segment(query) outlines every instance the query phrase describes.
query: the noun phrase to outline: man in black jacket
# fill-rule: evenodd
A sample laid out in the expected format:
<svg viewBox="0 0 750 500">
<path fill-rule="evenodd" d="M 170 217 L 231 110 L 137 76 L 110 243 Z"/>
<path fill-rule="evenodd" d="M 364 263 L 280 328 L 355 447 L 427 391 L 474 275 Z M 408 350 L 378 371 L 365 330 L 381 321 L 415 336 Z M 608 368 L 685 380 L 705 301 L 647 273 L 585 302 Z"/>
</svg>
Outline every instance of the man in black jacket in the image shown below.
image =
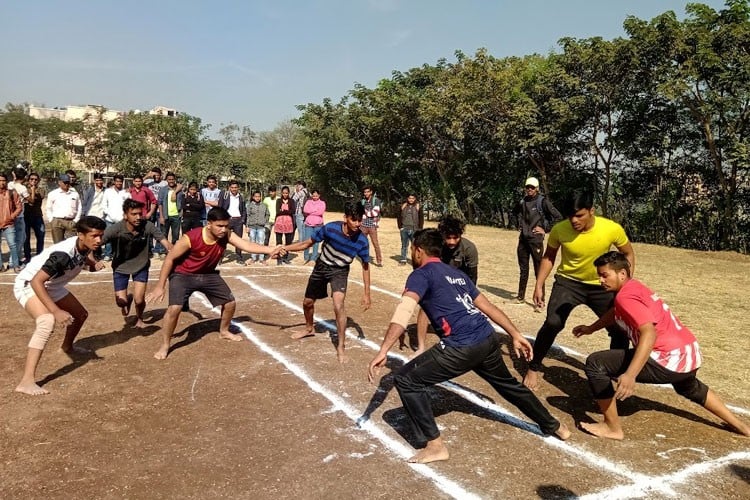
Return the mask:
<svg viewBox="0 0 750 500">
<path fill-rule="evenodd" d="M 561 214 L 546 197 L 539 193 L 539 181 L 534 177 L 529 177 L 525 183 L 525 196 L 516 207 L 515 212 L 518 218 L 518 226 L 520 231 L 517 252 L 518 261 L 520 272 L 518 294 L 514 301 L 520 304 L 525 303 L 525 295 L 529 274 L 529 257 L 531 257 L 536 277 L 543 256 L 544 236 L 556 222 L 562 220 Z M 541 309 L 535 307 L 535 312 L 541 312 Z"/>
<path fill-rule="evenodd" d="M 219 198 L 218 206 L 226 210 L 231 215 L 229 226 L 233 232 L 241 238 L 243 237 L 244 225 L 246 218 L 246 207 L 244 198 L 239 191 L 239 183 L 235 179 L 229 182 L 228 190 L 223 190 Z M 237 263 L 244 265 L 244 260 L 240 249 L 235 249 L 236 253 Z"/>
</svg>

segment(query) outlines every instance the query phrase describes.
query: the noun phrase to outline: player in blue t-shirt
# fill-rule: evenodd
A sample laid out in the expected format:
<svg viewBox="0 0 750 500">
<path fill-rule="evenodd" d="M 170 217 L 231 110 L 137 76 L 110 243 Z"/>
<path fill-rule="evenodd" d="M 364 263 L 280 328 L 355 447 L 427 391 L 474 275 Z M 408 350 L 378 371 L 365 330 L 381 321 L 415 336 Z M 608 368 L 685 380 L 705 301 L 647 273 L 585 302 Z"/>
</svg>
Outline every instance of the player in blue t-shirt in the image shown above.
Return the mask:
<svg viewBox="0 0 750 500">
<path fill-rule="evenodd" d="M 389 350 L 405 330 L 418 303 L 423 308 L 441 341 L 402 367 L 395 377 L 395 384 L 405 409 L 414 424 L 418 441 L 427 443 L 425 447 L 408 460 L 413 463 L 428 463 L 449 458 L 449 452 L 441 437 L 431 410 L 428 388 L 471 371 L 483 378 L 501 395 L 537 424 L 544 434 L 553 434 L 565 441 L 571 434 L 566 426 L 551 416 L 535 395 L 509 372 L 501 356 L 501 339 L 484 314 L 510 334 L 516 355 L 531 359 L 533 348 L 504 313 L 485 298 L 467 275 L 440 260 L 443 239 L 439 231 L 432 229 L 416 231 L 412 247 L 412 263 L 416 270 L 408 277 L 401 302 L 395 311 L 379 352 L 369 364 L 368 377 L 372 383 L 386 361 Z"/>
<path fill-rule="evenodd" d="M 306 325 L 304 329 L 291 335 L 293 339 L 300 339 L 314 335 L 314 305 L 316 300 L 326 298 L 328 284 L 330 283 L 338 336 L 337 355 L 339 362 L 343 363 L 346 359 L 344 354 L 347 319 L 345 301 L 350 265 L 356 256 L 362 261 L 364 289 L 362 304 L 365 310 L 370 309 L 370 295 L 369 244 L 367 238 L 360 230 L 365 208 L 358 202 L 346 202 L 344 209 L 344 221 L 328 223 L 317 229 L 309 239 L 282 247 L 287 251 L 300 251 L 310 247 L 317 242 L 323 242 L 322 248 L 308 282 L 303 303 Z"/>
</svg>

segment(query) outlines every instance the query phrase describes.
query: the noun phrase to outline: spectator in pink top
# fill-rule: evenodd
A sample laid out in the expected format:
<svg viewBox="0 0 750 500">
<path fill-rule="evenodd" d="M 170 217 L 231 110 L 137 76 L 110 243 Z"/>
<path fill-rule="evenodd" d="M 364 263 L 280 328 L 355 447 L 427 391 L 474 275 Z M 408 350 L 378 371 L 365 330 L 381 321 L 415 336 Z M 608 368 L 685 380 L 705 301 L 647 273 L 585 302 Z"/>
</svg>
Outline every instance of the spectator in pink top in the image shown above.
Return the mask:
<svg viewBox="0 0 750 500">
<path fill-rule="evenodd" d="M 320 197 L 320 191 L 316 189 L 311 191 L 311 198 L 306 201 L 303 208 L 304 220 L 304 227 L 303 240 L 310 239 L 315 231 L 324 225 L 323 215 L 326 209 L 326 203 Z M 309 247 L 304 249 L 304 265 L 313 265 L 319 256 L 318 247 L 319 243 L 315 242 L 312 247 L 312 251 Z"/>
</svg>

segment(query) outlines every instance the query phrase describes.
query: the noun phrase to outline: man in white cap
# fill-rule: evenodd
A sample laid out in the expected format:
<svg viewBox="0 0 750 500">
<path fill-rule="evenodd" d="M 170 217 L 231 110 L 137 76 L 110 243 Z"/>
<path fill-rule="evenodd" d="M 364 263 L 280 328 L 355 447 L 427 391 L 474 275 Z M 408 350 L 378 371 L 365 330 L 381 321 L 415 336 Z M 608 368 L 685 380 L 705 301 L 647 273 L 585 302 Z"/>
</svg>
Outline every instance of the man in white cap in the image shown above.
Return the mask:
<svg viewBox="0 0 750 500">
<path fill-rule="evenodd" d="M 542 260 L 545 234 L 549 232 L 554 224 L 562 219 L 561 214 L 545 196 L 540 193 L 538 178 L 530 177 L 525 180 L 525 196 L 518 204 L 514 212 L 518 219 L 519 237 L 517 251 L 517 255 L 520 272 L 518 291 L 515 302 L 521 304 L 525 304 L 525 296 L 529 274 L 529 257 L 532 261 L 536 278 L 539 273 L 539 267 Z M 535 312 L 542 312 L 539 308 L 535 307 Z"/>
</svg>

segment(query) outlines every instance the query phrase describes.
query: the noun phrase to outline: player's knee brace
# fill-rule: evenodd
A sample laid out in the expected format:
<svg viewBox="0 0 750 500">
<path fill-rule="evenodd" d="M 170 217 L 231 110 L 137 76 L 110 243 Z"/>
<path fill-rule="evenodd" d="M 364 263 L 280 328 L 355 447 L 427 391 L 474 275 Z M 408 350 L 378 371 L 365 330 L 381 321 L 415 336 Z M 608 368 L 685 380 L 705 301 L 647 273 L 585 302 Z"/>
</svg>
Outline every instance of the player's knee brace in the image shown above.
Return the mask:
<svg viewBox="0 0 750 500">
<path fill-rule="evenodd" d="M 27 347 L 40 350 L 44 349 L 54 329 L 55 321 L 54 315 L 49 313 L 40 315 L 36 319 L 36 328 Z"/>
</svg>

